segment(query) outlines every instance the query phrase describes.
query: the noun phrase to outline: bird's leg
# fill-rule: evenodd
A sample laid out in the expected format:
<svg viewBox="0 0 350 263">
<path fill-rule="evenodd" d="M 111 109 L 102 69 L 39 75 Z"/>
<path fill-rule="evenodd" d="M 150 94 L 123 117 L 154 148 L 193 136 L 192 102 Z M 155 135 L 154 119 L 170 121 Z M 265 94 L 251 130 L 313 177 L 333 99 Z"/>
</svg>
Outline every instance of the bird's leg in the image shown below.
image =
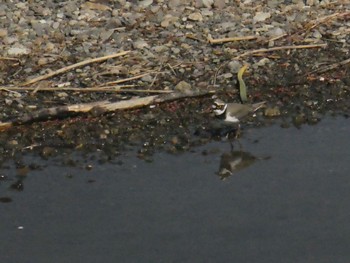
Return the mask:
<svg viewBox="0 0 350 263">
<path fill-rule="evenodd" d="M 235 133 L 235 139 L 239 139 L 239 138 L 241 134 L 241 129 L 239 124 L 237 131 Z"/>
</svg>

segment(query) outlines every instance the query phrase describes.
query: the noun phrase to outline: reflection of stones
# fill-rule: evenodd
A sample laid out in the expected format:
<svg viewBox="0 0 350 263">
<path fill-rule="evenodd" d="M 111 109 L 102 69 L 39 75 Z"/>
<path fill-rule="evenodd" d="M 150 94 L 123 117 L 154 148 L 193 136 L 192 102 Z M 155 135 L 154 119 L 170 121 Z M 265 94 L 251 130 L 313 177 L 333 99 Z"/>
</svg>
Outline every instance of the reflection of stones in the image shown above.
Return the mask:
<svg viewBox="0 0 350 263">
<path fill-rule="evenodd" d="M 22 180 L 17 180 L 15 183 L 11 184 L 10 188 L 14 190 L 21 191 L 23 191 L 24 187 Z"/>
<path fill-rule="evenodd" d="M 232 175 L 232 174 L 250 166 L 251 165 L 258 159 L 254 156 L 247 152 L 239 151 L 230 151 L 232 152 L 222 154 L 218 174 L 221 178 L 222 179 Z"/>
<path fill-rule="evenodd" d="M 12 199 L 9 197 L 0 197 L 0 202 L 3 203 L 7 203 L 12 202 Z"/>
</svg>

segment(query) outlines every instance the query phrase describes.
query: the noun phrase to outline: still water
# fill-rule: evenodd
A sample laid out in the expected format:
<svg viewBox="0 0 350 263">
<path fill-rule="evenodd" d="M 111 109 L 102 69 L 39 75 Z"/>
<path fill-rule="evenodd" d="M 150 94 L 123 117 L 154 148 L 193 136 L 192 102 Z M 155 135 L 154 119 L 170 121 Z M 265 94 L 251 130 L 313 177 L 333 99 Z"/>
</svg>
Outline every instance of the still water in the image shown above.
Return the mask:
<svg viewBox="0 0 350 263">
<path fill-rule="evenodd" d="M 300 129 L 293 128 L 283 129 L 278 126 L 256 129 L 245 129 L 241 144 L 243 152 L 254 157 L 252 161 L 236 170 L 224 180 L 218 176 L 222 156 L 230 156 L 230 145 L 226 142 L 214 142 L 180 155 L 156 154 L 151 164 L 135 158 L 135 153 L 128 153 L 121 157 L 122 164 L 92 164 L 92 170 L 51 165 L 39 171 L 31 171 L 25 179 L 23 191 L 12 191 L 6 181 L 0 182 L 0 197 L 10 198 L 12 202 L 0 203 L 0 262 L 157 262 L 350 262 L 350 121 L 343 118 L 328 118 L 314 126 L 304 126 Z"/>
</svg>

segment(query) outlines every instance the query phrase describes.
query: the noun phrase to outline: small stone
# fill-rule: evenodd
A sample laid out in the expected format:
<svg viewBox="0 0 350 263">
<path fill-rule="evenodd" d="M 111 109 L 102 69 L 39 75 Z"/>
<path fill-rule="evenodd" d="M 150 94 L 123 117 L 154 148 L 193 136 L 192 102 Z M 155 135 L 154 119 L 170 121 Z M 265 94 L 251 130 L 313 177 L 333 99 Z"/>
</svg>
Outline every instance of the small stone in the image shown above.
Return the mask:
<svg viewBox="0 0 350 263">
<path fill-rule="evenodd" d="M 317 39 L 321 39 L 322 38 L 322 34 L 317 30 L 315 30 L 312 35 L 313 35 L 313 37 Z"/>
<path fill-rule="evenodd" d="M 10 145 L 18 145 L 18 141 L 16 140 L 11 140 L 7 143 Z"/>
<path fill-rule="evenodd" d="M 282 35 L 285 34 L 285 31 L 282 29 L 278 27 L 277 27 L 275 28 L 274 28 L 268 32 L 268 35 L 271 37 L 277 37 Z"/>
<path fill-rule="evenodd" d="M 275 106 L 276 107 L 267 107 L 264 112 L 264 115 L 268 117 L 276 117 L 281 115 L 281 113 L 279 107 Z"/>
<path fill-rule="evenodd" d="M 48 58 L 44 57 L 40 58 L 39 58 L 37 62 L 38 65 L 41 66 L 48 64 L 49 62 Z"/>
<path fill-rule="evenodd" d="M 53 30 L 54 29 L 58 29 L 60 25 L 60 23 L 58 22 L 54 22 L 52 25 Z"/>
<path fill-rule="evenodd" d="M 202 13 L 196 12 L 193 13 L 188 16 L 189 21 L 190 20 L 195 21 L 202 21 L 203 19 L 202 15 L 200 14 Z"/>
<path fill-rule="evenodd" d="M 148 6 L 152 5 L 153 1 L 154 0 L 142 0 L 144 1 L 140 1 L 138 4 L 139 7 L 144 8 L 148 7 Z"/>
<path fill-rule="evenodd" d="M 182 2 L 184 1 L 178 0 L 169 0 L 168 3 L 169 8 L 171 9 L 175 9 L 181 5 L 182 5 Z"/>
<path fill-rule="evenodd" d="M 141 78 L 141 80 L 145 82 L 149 82 L 150 83 L 154 81 L 154 78 L 150 75 L 148 75 Z"/>
<path fill-rule="evenodd" d="M 229 62 L 228 66 L 231 72 L 234 73 L 238 73 L 239 69 L 243 66 L 242 65 L 239 61 L 235 60 L 230 62 Z"/>
<path fill-rule="evenodd" d="M 157 46 L 153 47 L 153 50 L 158 53 L 164 52 L 168 50 L 168 47 L 164 45 L 160 45 L 162 46 Z"/>
<path fill-rule="evenodd" d="M 68 97 L 68 94 L 65 92 L 60 92 L 56 95 L 60 98 L 64 98 Z"/>
<path fill-rule="evenodd" d="M 213 16 L 214 13 L 212 13 L 214 12 L 208 9 L 203 9 L 201 12 L 202 16 L 206 16 L 210 17 Z"/>
<path fill-rule="evenodd" d="M 269 18 L 271 17 L 271 14 L 269 12 L 263 13 L 265 12 L 257 12 L 253 19 L 254 22 L 260 22 L 264 21 Z"/>
<path fill-rule="evenodd" d="M 27 48 L 21 45 L 16 45 L 12 47 L 7 51 L 8 55 L 12 56 L 16 56 L 25 55 L 30 53 L 30 50 Z"/>
<path fill-rule="evenodd" d="M 173 16 L 169 14 L 167 14 L 167 16 L 166 14 L 161 22 L 161 26 L 164 28 L 168 28 L 167 27 L 172 24 L 178 20 L 178 18 Z"/>
<path fill-rule="evenodd" d="M 0 38 L 6 37 L 8 33 L 7 29 L 0 29 Z"/>
<path fill-rule="evenodd" d="M 214 0 L 214 7 L 219 9 L 223 9 L 226 5 L 226 4 L 225 0 Z"/>
<path fill-rule="evenodd" d="M 101 41 L 104 42 L 108 40 L 113 34 L 114 33 L 114 29 L 110 29 L 108 30 L 101 30 L 100 37 Z"/>
<path fill-rule="evenodd" d="M 206 7 L 209 8 L 214 4 L 214 0 L 202 0 L 202 4 Z"/>
<path fill-rule="evenodd" d="M 133 43 L 133 47 L 136 49 L 142 49 L 149 46 L 147 42 L 141 39 L 142 40 L 138 40 Z"/>
<path fill-rule="evenodd" d="M 47 146 L 43 148 L 41 152 L 41 156 L 45 159 L 51 156 L 55 153 L 56 150 L 52 147 Z"/>
<path fill-rule="evenodd" d="M 188 83 L 184 81 L 180 81 L 175 87 L 175 91 L 176 90 L 183 93 L 188 94 L 188 93 L 192 93 L 192 88 L 191 84 Z"/>
<path fill-rule="evenodd" d="M 179 54 L 180 53 L 180 49 L 178 48 L 171 48 L 172 52 L 175 54 Z"/>
<path fill-rule="evenodd" d="M 4 39 L 4 43 L 10 45 L 15 43 L 19 40 L 18 39 L 17 37 L 5 37 Z"/>
<path fill-rule="evenodd" d="M 256 63 L 254 64 L 259 67 L 261 66 L 264 66 L 271 61 L 267 58 L 264 58 L 260 60 Z"/>
<path fill-rule="evenodd" d="M 224 75 L 223 73 L 223 78 L 228 79 L 233 77 L 233 74 L 231 73 L 225 73 Z"/>
</svg>

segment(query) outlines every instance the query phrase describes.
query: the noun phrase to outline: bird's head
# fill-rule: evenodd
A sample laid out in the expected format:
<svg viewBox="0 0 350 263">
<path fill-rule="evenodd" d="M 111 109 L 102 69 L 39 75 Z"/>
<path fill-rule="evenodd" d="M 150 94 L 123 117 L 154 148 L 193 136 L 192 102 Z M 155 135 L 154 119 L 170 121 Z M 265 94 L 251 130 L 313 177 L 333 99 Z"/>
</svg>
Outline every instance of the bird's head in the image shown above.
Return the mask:
<svg viewBox="0 0 350 263">
<path fill-rule="evenodd" d="M 212 107 L 213 108 L 213 112 L 214 112 L 216 116 L 220 116 L 220 115 L 224 114 L 227 108 L 227 103 L 226 103 L 223 101 L 219 99 L 216 99 L 213 104 Z"/>
</svg>

